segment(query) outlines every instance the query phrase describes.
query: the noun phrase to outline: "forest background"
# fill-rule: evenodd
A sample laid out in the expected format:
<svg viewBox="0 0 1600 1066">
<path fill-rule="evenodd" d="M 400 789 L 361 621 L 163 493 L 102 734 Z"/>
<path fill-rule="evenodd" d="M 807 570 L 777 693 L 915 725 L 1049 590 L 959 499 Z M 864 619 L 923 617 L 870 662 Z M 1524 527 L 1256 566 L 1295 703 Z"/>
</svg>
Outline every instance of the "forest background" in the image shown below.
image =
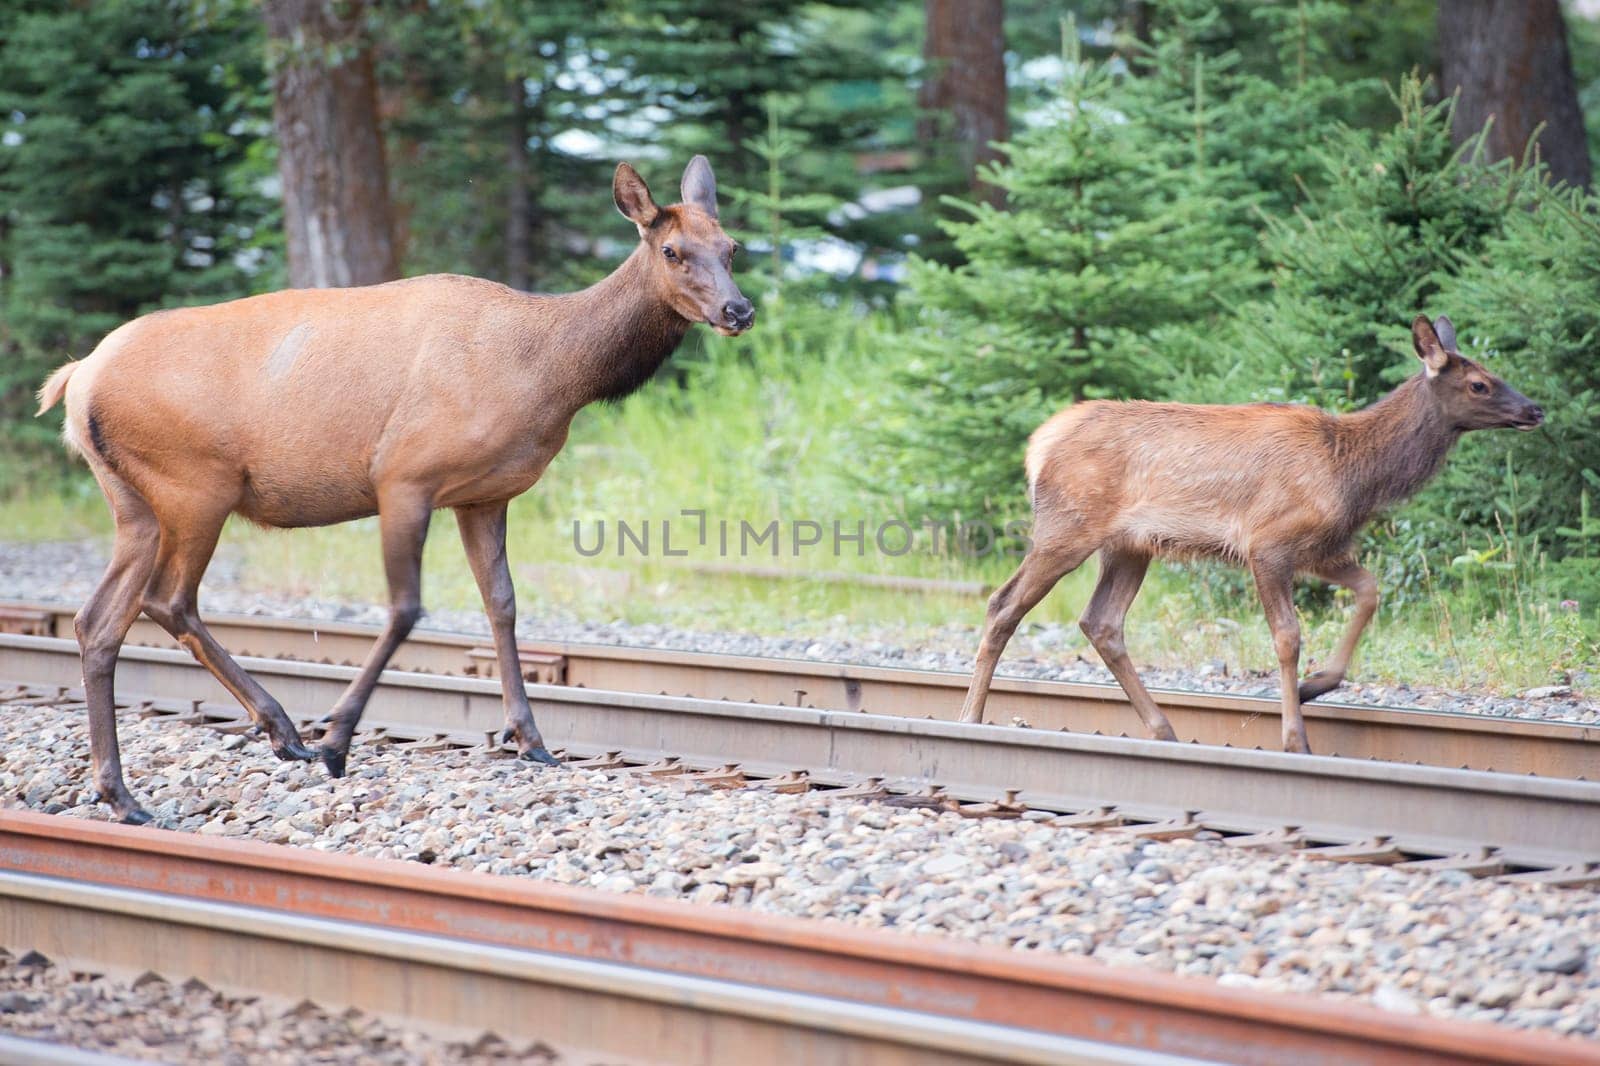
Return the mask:
<svg viewBox="0 0 1600 1066">
<path fill-rule="evenodd" d="M 1418 311 L 1454 318 L 1465 350 L 1547 407 L 1544 430 L 1468 437 L 1434 486 L 1369 531 L 1361 551 L 1383 584 L 1385 607 L 1361 668 L 1366 676 L 1506 689 L 1587 680 L 1600 623 L 1600 212 L 1590 189 L 1600 142 L 1600 4 L 1346 0 L 477 0 L 471 3 L 198 0 L 6 1 L 0 27 L 0 540 L 102 538 L 108 522 L 91 479 L 59 449 L 59 421 L 32 418 L 31 394 L 49 371 L 138 313 L 301 285 L 362 284 L 435 271 L 467 272 L 536 291 L 565 291 L 598 279 L 626 254 L 634 235 L 610 204 L 610 171 L 627 158 L 667 201 L 693 152 L 712 159 L 758 326 L 736 341 L 697 331 L 659 378 L 626 403 L 585 413 L 567 450 L 512 515 L 514 564 L 525 615 L 969 643 L 980 599 L 1016 562 L 998 531 L 1028 515 L 1019 461 L 1026 436 L 1048 413 L 1085 396 L 1305 403 L 1359 409 L 1414 372 L 1406 325 Z M 1131 618 L 1135 654 L 1156 662 L 1267 666 L 1271 652 L 1248 586 L 1234 571 L 1194 564 L 1161 569 Z M 234 528 L 224 542 L 248 583 L 283 595 L 380 601 L 381 569 L 370 522 L 297 534 Z M 617 525 L 681 524 L 684 509 L 759 529 L 781 522 L 780 550 L 669 557 L 622 543 Z M 449 529 L 429 541 L 429 603 L 471 608 L 477 596 Z M 1070 625 L 1093 577 L 1067 580 L 1031 619 L 1067 655 L 1087 648 Z M 1311 585 L 1301 596 L 1312 652 L 1330 645 L 1348 605 Z M 873 535 L 890 522 L 914 531 L 909 551 L 885 550 Z M 897 588 L 861 583 L 861 575 L 912 578 Z"/>
</svg>

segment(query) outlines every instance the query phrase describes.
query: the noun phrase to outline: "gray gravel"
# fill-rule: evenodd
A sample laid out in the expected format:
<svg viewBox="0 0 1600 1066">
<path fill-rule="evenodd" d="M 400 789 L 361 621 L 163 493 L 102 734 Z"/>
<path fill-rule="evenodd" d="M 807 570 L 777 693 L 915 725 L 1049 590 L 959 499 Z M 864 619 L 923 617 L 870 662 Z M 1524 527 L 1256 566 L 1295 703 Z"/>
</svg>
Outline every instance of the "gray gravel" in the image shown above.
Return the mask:
<svg viewBox="0 0 1600 1066">
<path fill-rule="evenodd" d="M 837 632 L 778 636 L 691 630 L 662 625 L 533 617 L 519 619 L 518 632 L 524 640 L 605 644 L 970 673 L 979 631 L 972 625 L 945 625 L 918 635 L 918 644 L 855 639 L 842 619 Z M 1600 723 L 1600 703 L 1563 685 L 1512 695 L 1354 682 L 1344 684 L 1330 699 L 1338 702 L 1427 709 L 1507 717 Z M 78 603 L 89 594 L 105 568 L 106 548 L 99 541 L 26 543 L 0 542 L 0 598 Z M 206 611 L 341 621 L 381 625 L 387 616 L 384 606 L 277 596 L 252 589 L 241 580 L 240 566 L 223 548 L 209 570 L 201 592 Z M 1053 624 L 1021 626 L 999 668 L 998 675 L 1037 679 L 1115 683 L 1099 659 L 1085 659 L 1067 649 L 1078 643 L 1076 627 Z M 1228 672 L 1223 663 L 1208 663 L 1189 669 L 1141 667 L 1141 676 L 1150 687 L 1267 696 L 1278 695 L 1276 671 Z M 478 611 L 429 611 L 420 628 L 487 635 L 487 619 Z"/>
<path fill-rule="evenodd" d="M 120 723 L 124 758 L 134 789 L 162 825 L 184 831 L 395 859 L 939 936 L 1213 977 L 1227 984 L 1353 997 L 1392 1011 L 1477 1019 L 1592 1037 L 1600 1026 L 1600 891 L 1502 885 L 1456 873 L 1410 872 L 1245 851 L 1207 840 L 1158 842 L 1064 827 L 1036 816 L 1008 822 L 850 801 L 821 792 L 787 796 L 757 789 L 722 789 L 617 771 L 539 770 L 479 751 L 416 752 L 357 742 L 349 778 L 331 781 L 317 766 L 278 763 L 260 740 L 128 717 Z M 86 728 L 82 713 L 0 705 L 0 801 L 77 817 L 108 817 L 89 802 Z"/>
<path fill-rule="evenodd" d="M 513 1046 L 488 1033 L 471 1042 L 454 1042 L 391 1025 L 355 1010 L 331 1013 L 309 1003 L 276 1002 L 224 995 L 196 982 L 174 984 L 152 973 L 130 980 L 68 970 L 31 951 L 18 959 L 0 949 L 0 1031 L 33 1040 L 128 1058 L 198 1066 L 299 1066 L 306 1063 L 400 1065 L 524 1063 L 549 1066 L 572 1061 L 543 1046 Z"/>
</svg>

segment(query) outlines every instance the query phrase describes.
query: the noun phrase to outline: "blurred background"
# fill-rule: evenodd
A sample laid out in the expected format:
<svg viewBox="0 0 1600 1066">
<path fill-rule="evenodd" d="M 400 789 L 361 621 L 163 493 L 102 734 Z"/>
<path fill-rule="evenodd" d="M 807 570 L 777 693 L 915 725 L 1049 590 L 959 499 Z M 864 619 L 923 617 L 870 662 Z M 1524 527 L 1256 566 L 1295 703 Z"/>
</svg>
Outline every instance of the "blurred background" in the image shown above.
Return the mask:
<svg viewBox="0 0 1600 1066">
<path fill-rule="evenodd" d="M 58 447 L 59 414 L 33 419 L 31 395 L 46 374 L 128 318 L 161 307 L 223 300 L 293 285 L 363 284 L 432 271 L 466 272 L 542 292 L 591 283 L 625 257 L 636 237 L 610 203 L 611 169 L 626 158 L 668 203 L 693 152 L 714 163 L 726 227 L 744 243 L 740 283 L 761 309 L 755 330 L 733 341 L 697 329 L 660 377 L 624 404 L 587 411 L 544 481 L 513 507 L 511 552 L 524 617 L 833 638 L 969 652 L 990 589 L 1017 561 L 984 533 L 1027 516 L 1020 456 L 1028 433 L 1056 408 L 1081 397 L 1296 401 L 1354 410 L 1414 372 L 1406 325 L 1417 311 L 1454 318 L 1465 350 L 1547 407 L 1545 430 L 1469 436 L 1437 484 L 1369 532 L 1362 547 L 1387 596 L 1362 676 L 1506 689 L 1587 681 L 1600 621 L 1600 214 L 1590 190 L 1600 139 L 1600 3 L 1378 0 L 487 0 L 452 2 L 2 2 L 0 14 L 0 569 L 37 571 L 39 544 L 102 552 L 109 521 L 94 484 Z M 1130 619 L 1139 660 L 1237 670 L 1270 665 L 1270 645 L 1246 579 L 1220 567 L 1182 565 L 1157 572 Z M 286 535 L 234 524 L 214 579 L 279 600 L 378 602 L 384 597 L 374 522 Z M 1094 575 L 1087 566 L 1033 613 L 1020 653 L 1069 658 L 1087 648 L 1072 625 Z M 449 522 L 436 524 L 424 579 L 430 608 L 473 609 L 478 599 Z M 1326 654 L 1348 608 L 1328 589 L 1304 589 L 1308 653 Z M 781 550 L 719 551 L 717 522 L 781 525 Z M 651 553 L 618 538 L 617 521 L 655 529 Z M 796 522 L 823 529 L 821 544 L 791 549 Z M 705 511 L 714 535 L 701 546 L 683 509 Z M 689 555 L 663 555 L 661 522 Z"/>
</svg>

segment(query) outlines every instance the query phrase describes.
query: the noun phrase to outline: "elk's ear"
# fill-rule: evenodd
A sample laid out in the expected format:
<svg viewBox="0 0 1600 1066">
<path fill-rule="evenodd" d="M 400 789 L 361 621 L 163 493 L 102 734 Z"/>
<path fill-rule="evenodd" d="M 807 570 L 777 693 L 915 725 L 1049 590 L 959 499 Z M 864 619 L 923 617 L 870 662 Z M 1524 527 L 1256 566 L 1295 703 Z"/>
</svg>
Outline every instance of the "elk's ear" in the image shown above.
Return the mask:
<svg viewBox="0 0 1600 1066">
<path fill-rule="evenodd" d="M 1427 376 L 1433 377 L 1446 368 L 1449 361 L 1449 354 L 1441 342 L 1440 338 L 1434 327 L 1424 315 L 1418 315 L 1412 325 L 1412 334 L 1416 353 L 1423 362 Z"/>
<path fill-rule="evenodd" d="M 714 219 L 718 214 L 715 178 L 708 160 L 702 155 L 695 155 L 687 166 L 682 177 L 681 186 L 681 198 L 683 202 L 694 205 Z"/>
<path fill-rule="evenodd" d="M 1451 321 L 1447 316 L 1440 316 L 1433 321 L 1433 327 L 1441 344 L 1447 351 L 1459 353 L 1459 349 L 1455 330 Z"/>
<path fill-rule="evenodd" d="M 659 211 L 644 180 L 628 163 L 622 162 L 616 168 L 613 184 L 614 203 L 622 215 L 635 223 L 642 230 L 649 227 L 655 220 Z"/>
</svg>

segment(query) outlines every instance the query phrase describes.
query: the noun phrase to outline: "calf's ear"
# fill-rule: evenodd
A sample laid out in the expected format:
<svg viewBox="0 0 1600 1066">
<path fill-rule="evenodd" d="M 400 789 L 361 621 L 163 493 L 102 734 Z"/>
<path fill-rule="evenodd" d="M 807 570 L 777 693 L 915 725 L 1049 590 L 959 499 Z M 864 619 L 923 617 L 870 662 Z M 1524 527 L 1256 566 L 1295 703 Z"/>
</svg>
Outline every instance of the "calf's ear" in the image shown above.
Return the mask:
<svg viewBox="0 0 1600 1066">
<path fill-rule="evenodd" d="M 1433 377 L 1446 368 L 1449 361 L 1449 355 L 1432 323 L 1424 315 L 1418 315 L 1411 326 L 1415 352 L 1424 365 L 1427 376 Z"/>
<path fill-rule="evenodd" d="M 1443 347 L 1448 351 L 1460 354 L 1455 329 L 1450 319 L 1446 316 L 1440 316 L 1433 321 L 1433 327 Z"/>
</svg>

